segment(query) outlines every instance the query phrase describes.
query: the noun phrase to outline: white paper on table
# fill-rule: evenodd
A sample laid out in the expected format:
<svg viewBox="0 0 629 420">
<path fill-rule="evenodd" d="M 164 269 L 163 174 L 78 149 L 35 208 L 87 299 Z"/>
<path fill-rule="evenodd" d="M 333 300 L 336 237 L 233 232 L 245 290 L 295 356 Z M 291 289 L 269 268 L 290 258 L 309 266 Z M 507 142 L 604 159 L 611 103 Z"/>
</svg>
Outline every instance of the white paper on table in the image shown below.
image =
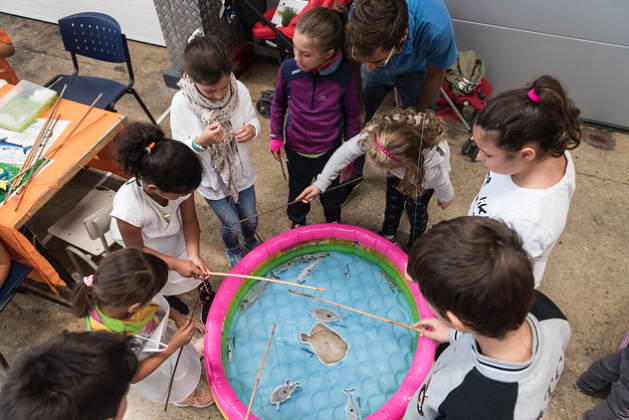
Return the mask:
<svg viewBox="0 0 629 420">
<path fill-rule="evenodd" d="M 25 147 L 29 147 L 33 145 L 45 123 L 46 119 L 38 118 L 22 132 L 20 133 L 0 128 L 0 140 L 4 139 L 4 142 L 13 144 Z M 70 121 L 64 120 L 60 120 L 55 123 L 52 135 L 47 141 L 47 145 L 55 142 L 56 140 L 67 127 L 70 123 Z M 54 124 L 53 120 L 50 124 Z"/>
<path fill-rule="evenodd" d="M 283 11 L 288 7 L 292 7 L 298 15 L 308 4 L 308 0 L 280 0 L 277 9 L 272 18 L 271 22 L 277 26 L 282 26 L 282 17 Z"/>
</svg>

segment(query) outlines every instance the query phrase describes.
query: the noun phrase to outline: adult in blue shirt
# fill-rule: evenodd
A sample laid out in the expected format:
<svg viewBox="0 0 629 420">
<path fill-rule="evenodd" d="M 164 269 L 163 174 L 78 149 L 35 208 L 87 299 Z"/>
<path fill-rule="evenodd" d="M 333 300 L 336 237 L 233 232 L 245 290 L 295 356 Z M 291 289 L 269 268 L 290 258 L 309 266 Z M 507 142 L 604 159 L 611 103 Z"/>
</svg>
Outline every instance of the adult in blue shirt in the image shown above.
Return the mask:
<svg viewBox="0 0 629 420">
<path fill-rule="evenodd" d="M 398 93 L 398 102 L 403 109 L 413 107 L 419 111 L 434 110 L 440 89 L 445 77 L 446 70 L 457 60 L 457 52 L 451 18 L 443 0 L 358 0 L 351 14 L 347 27 L 352 57 L 362 63 L 361 71 L 363 99 L 366 122 L 371 119 L 387 94 L 396 86 Z M 361 161 L 357 160 L 350 180 L 361 176 L 364 163 L 364 156 Z M 346 200 L 356 183 L 345 186 Z"/>
</svg>

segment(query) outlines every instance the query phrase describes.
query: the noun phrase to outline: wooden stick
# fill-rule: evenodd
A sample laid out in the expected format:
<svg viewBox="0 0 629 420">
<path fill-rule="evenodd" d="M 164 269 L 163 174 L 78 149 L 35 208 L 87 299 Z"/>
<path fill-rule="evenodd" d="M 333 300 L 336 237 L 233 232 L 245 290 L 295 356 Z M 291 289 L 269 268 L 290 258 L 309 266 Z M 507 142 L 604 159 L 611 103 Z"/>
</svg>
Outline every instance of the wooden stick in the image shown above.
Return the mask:
<svg viewBox="0 0 629 420">
<path fill-rule="evenodd" d="M 277 210 L 299 202 L 303 200 L 294 200 L 294 201 L 278 206 L 274 208 L 243 219 L 232 224 L 232 226 L 237 225 L 244 222 L 259 216 L 270 213 Z M 337 186 L 329 189 L 324 192 L 328 192 L 345 186 L 363 179 L 363 175 L 350 181 L 340 184 Z"/>
<path fill-rule="evenodd" d="M 318 288 L 301 284 L 279 280 L 261 277 L 245 275 L 226 273 L 211 272 L 210 275 L 228 276 L 247 279 L 252 279 L 287 285 L 297 287 L 313 290 L 325 292 L 328 290 L 326 289 Z"/>
<path fill-rule="evenodd" d="M 420 333 L 420 330 L 404 324 L 384 318 L 365 312 L 356 309 L 337 303 L 306 294 L 295 291 L 289 289 L 289 292 L 303 296 L 320 301 L 339 307 L 370 317 L 395 325 L 409 329 Z"/>
<path fill-rule="evenodd" d="M 254 399 L 257 388 L 262 371 L 270 346 L 274 333 L 275 328 L 277 323 L 274 323 L 265 352 L 263 358 L 259 372 L 257 376 L 256 381 L 250 401 L 244 420 L 248 420 L 248 419 Z"/>
<path fill-rule="evenodd" d="M 287 179 L 287 178 L 283 163 L 282 158 L 281 160 L 281 157 L 279 161 L 283 176 L 286 181 Z"/>
<path fill-rule="evenodd" d="M 87 110 L 78 121 L 74 125 L 68 134 L 60 141 L 58 145 L 47 154 L 48 157 L 52 157 L 57 150 L 70 138 L 71 138 L 73 134 L 76 129 L 90 112 L 103 95 L 101 92 Z"/>
<path fill-rule="evenodd" d="M 164 411 L 167 411 L 173 383 L 175 375 L 178 365 L 184 346 L 181 346 L 179 350 L 175 365 L 174 365 L 172 374 L 170 379 L 167 396 Z M 191 324 L 196 312 L 197 308 L 200 303 L 200 289 L 199 292 L 199 296 L 196 302 L 191 315 L 188 319 Z"/>
<path fill-rule="evenodd" d="M 35 160 L 36 164 L 40 159 L 47 144 L 52 135 L 54 128 L 59 120 L 62 114 L 59 114 L 53 123 L 49 126 L 48 131 L 44 136 L 45 138 L 41 143 Z M 17 212 L 21 204 L 32 181 L 37 175 L 41 166 L 39 168 L 33 165 L 33 170 L 24 185 L 24 187 L 21 192 L 21 195 L 15 208 L 14 211 Z"/>
</svg>

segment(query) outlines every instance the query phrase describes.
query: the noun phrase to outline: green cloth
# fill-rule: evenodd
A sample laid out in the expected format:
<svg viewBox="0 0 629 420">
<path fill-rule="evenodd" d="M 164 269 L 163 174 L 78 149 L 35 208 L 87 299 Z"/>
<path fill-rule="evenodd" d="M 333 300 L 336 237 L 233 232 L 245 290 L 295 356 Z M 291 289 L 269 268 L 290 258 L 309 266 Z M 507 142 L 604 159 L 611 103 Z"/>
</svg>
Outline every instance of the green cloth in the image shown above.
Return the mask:
<svg viewBox="0 0 629 420">
<path fill-rule="evenodd" d="M 485 74 L 485 66 L 482 59 L 477 58 L 474 51 L 459 51 L 457 61 L 447 70 L 445 78 L 450 88 L 456 96 L 466 96 L 476 88 L 483 78 Z"/>
<path fill-rule="evenodd" d="M 310 154 L 296 153 L 304 157 L 309 158 L 317 158 L 321 156 L 327 152 L 323 152 L 323 153 L 314 154 Z"/>
</svg>

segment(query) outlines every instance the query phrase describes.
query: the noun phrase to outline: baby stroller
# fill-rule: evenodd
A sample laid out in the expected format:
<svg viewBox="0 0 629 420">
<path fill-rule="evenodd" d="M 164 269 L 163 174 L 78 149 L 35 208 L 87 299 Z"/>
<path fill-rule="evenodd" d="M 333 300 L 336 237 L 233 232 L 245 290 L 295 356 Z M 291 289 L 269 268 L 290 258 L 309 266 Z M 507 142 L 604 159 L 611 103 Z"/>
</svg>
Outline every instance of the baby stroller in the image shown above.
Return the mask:
<svg viewBox="0 0 629 420">
<path fill-rule="evenodd" d="M 252 33 L 254 37 L 254 43 L 263 44 L 278 51 L 280 62 L 293 57 L 293 46 L 292 41 L 295 31 L 295 26 L 302 15 L 310 9 L 318 5 L 328 8 L 330 8 L 337 4 L 344 6 L 350 3 L 353 0 L 309 0 L 308 3 L 300 13 L 295 16 L 287 26 L 278 27 L 270 21 L 277 10 L 277 7 L 270 9 L 265 13 L 261 13 L 247 0 L 242 0 L 242 3 L 248 7 L 259 17 L 260 21 L 255 24 L 252 29 Z M 273 95 L 273 90 L 261 91 L 261 98 L 257 100 L 256 105 L 257 111 L 266 118 L 270 118 L 270 112 Z"/>
<path fill-rule="evenodd" d="M 463 114 L 464 107 L 471 106 L 474 110 L 469 121 L 474 120 L 477 115 L 486 105 L 486 101 L 493 91 L 493 87 L 484 77 L 484 65 L 481 59 L 477 59 L 473 51 L 464 51 L 459 53 L 459 57 L 456 63 L 449 69 L 442 87 L 435 114 L 445 119 L 461 121 L 471 134 L 472 128 Z M 477 160 L 478 148 L 470 137 L 463 145 L 461 151 L 462 155 L 469 155 L 473 162 Z M 466 59 L 467 66 L 461 62 Z"/>
</svg>

